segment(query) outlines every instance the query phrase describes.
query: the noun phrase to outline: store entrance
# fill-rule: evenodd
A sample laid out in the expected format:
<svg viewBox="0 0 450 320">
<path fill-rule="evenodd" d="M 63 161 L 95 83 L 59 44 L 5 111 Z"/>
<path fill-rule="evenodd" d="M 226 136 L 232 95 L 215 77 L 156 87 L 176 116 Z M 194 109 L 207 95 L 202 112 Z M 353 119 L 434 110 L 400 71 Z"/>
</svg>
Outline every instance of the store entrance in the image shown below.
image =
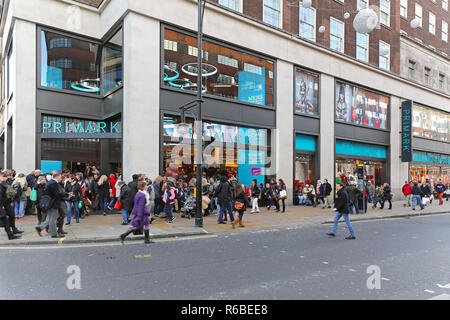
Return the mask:
<svg viewBox="0 0 450 320">
<path fill-rule="evenodd" d="M 386 161 L 367 160 L 355 159 L 350 159 L 338 158 L 336 161 L 336 184 L 341 183 L 347 184 L 354 181 L 359 185 L 358 176 L 358 165 L 364 165 L 364 171 L 366 178 L 377 186 L 380 186 L 387 182 L 386 179 Z"/>
</svg>

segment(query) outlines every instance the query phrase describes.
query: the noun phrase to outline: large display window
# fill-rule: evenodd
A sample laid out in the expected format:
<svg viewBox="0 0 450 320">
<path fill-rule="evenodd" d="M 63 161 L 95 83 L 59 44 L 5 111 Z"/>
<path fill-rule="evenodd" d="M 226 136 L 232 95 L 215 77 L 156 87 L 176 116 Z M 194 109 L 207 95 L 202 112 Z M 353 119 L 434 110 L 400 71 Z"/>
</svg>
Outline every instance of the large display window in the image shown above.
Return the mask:
<svg viewBox="0 0 450 320">
<path fill-rule="evenodd" d="M 414 104 L 412 112 L 413 112 L 412 124 L 413 130 L 413 135 L 419 137 L 448 142 L 450 142 L 450 113 L 441 112 Z"/>
<path fill-rule="evenodd" d="M 206 94 L 223 97 L 234 100 L 270 107 L 274 107 L 274 62 L 251 54 L 224 46 L 208 40 L 204 40 L 202 51 L 202 91 Z M 164 86 L 187 91 L 197 91 L 197 38 L 186 34 L 165 28 L 164 33 L 164 50 L 162 78 Z"/>
<path fill-rule="evenodd" d="M 265 170 L 270 141 L 268 137 L 270 130 L 228 125 L 209 122 L 203 122 L 203 165 L 207 178 L 232 174 L 236 176 L 239 182 L 248 186 L 254 178 L 260 183 L 265 183 Z M 178 168 L 178 173 L 181 179 L 191 180 L 196 175 L 195 153 L 195 141 L 197 137 L 196 130 L 192 121 L 187 119 L 187 125 L 180 125 L 178 117 L 165 115 L 164 120 L 164 133 L 163 152 L 164 172 L 174 163 Z"/>
<path fill-rule="evenodd" d="M 340 81 L 336 81 L 336 89 L 335 93 L 336 101 L 335 105 L 336 113 L 336 120 L 348 123 L 380 129 L 388 129 L 388 113 L 390 100 L 389 97 L 378 94 Z"/>
<path fill-rule="evenodd" d="M 382 186 L 386 181 L 386 161 L 363 160 L 354 158 L 342 158 L 336 160 L 336 184 L 341 183 L 347 184 L 354 181 L 359 187 L 360 183 L 358 176 L 358 166 L 363 164 L 364 168 L 364 172 L 366 179 L 372 182 L 377 186 Z"/>
<path fill-rule="evenodd" d="M 102 59 L 102 85 L 103 93 L 106 94 L 111 91 L 123 84 L 122 76 L 123 54 L 122 46 L 123 36 L 122 29 L 120 29 L 105 45 L 103 48 Z"/>
<path fill-rule="evenodd" d="M 319 75 L 317 74 L 305 71 L 299 68 L 296 68 L 295 73 L 295 113 L 302 114 L 318 116 L 319 114 Z"/>
<path fill-rule="evenodd" d="M 413 162 L 410 163 L 410 180 L 415 181 L 422 182 L 429 182 L 435 185 L 440 178 L 444 184 L 450 183 L 450 156 L 431 153 L 414 151 L 413 154 Z"/>
</svg>

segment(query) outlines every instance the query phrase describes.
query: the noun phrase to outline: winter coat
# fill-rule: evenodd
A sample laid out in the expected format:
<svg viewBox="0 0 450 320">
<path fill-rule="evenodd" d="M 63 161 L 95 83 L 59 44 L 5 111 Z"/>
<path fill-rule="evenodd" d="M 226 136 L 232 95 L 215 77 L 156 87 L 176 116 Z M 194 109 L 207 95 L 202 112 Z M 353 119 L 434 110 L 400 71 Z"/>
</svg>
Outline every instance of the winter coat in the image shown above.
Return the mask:
<svg viewBox="0 0 450 320">
<path fill-rule="evenodd" d="M 233 197 L 232 194 L 232 190 L 231 186 L 229 182 L 225 181 L 220 183 L 216 190 L 216 195 L 218 199 L 218 202 L 221 203 L 229 201 L 231 201 Z"/>
<path fill-rule="evenodd" d="M 424 196 L 424 194 L 422 190 L 419 186 L 413 186 L 412 190 L 412 194 L 414 195 L 418 195 L 422 197 Z"/>
<path fill-rule="evenodd" d="M 12 184 L 13 189 L 16 191 L 16 196 L 14 199 L 14 201 L 26 201 L 27 199 L 26 193 L 28 188 L 28 184 L 26 182 L 22 188 L 18 182 Z M 20 192 L 20 196 L 19 194 Z"/>
<path fill-rule="evenodd" d="M 445 192 L 446 188 L 445 187 L 442 183 L 438 183 L 436 186 L 436 188 L 435 188 L 437 193 L 441 193 Z"/>
<path fill-rule="evenodd" d="M 374 194 L 375 201 L 380 202 L 384 201 L 383 200 L 383 191 L 379 189 L 375 191 L 375 196 Z"/>
<path fill-rule="evenodd" d="M 172 205 L 176 201 L 174 201 L 176 196 L 175 195 L 175 189 L 172 187 L 169 188 L 165 190 L 163 195 L 163 199 L 162 199 L 164 203 Z"/>
<path fill-rule="evenodd" d="M 402 191 L 405 196 L 410 195 L 412 192 L 412 186 L 410 184 L 406 184 L 402 187 Z"/>
<path fill-rule="evenodd" d="M 335 201 L 335 207 L 338 212 L 342 214 L 348 214 L 349 212 L 349 196 L 347 192 L 344 188 L 341 188 L 337 193 L 337 197 Z"/>
<path fill-rule="evenodd" d="M 375 189 L 376 190 L 374 185 L 372 184 L 368 185 L 367 186 L 367 191 L 369 196 L 374 197 L 375 193 Z"/>
<path fill-rule="evenodd" d="M 258 198 L 260 193 L 259 187 L 256 185 L 252 185 L 252 189 L 250 190 L 252 190 L 251 197 L 256 198 Z"/>
<path fill-rule="evenodd" d="M 105 199 L 105 198 L 109 199 L 110 192 L 111 188 L 109 181 L 105 181 L 104 183 L 98 186 L 98 193 L 100 197 L 100 199 Z"/>
<path fill-rule="evenodd" d="M 330 195 L 333 189 L 332 190 L 331 184 L 327 182 L 328 183 L 323 184 L 324 186 L 325 197 Z"/>
<path fill-rule="evenodd" d="M 147 209 L 146 204 L 147 200 L 145 195 L 143 192 L 139 192 L 135 195 L 134 200 L 134 208 L 133 210 L 134 216 L 132 220 L 131 225 L 136 228 L 138 228 L 149 225 L 150 221 L 149 217 L 151 212 Z"/>
<path fill-rule="evenodd" d="M 62 200 L 68 197 L 68 194 L 60 191 L 58 182 L 57 181 L 52 179 L 47 184 L 45 188 L 44 195 L 49 195 L 52 200 L 50 209 L 57 209 L 60 207 Z"/>
<path fill-rule="evenodd" d="M 235 201 L 238 202 L 244 203 L 242 210 L 237 211 L 241 213 L 246 211 L 246 207 L 247 208 L 249 204 L 248 199 L 244 191 L 243 191 L 236 197 Z"/>
<path fill-rule="evenodd" d="M 348 194 L 349 201 L 352 203 L 356 201 L 357 201 L 359 192 L 360 192 L 354 185 L 350 185 L 345 188 Z"/>
<path fill-rule="evenodd" d="M 391 188 L 387 186 L 383 188 L 383 193 L 384 193 L 383 195 L 385 200 L 390 200 L 392 199 Z"/>
<path fill-rule="evenodd" d="M 127 212 L 131 212 L 132 207 L 133 205 L 132 203 L 133 199 L 131 197 L 131 191 L 129 187 L 125 184 L 120 188 L 119 201 L 120 201 L 122 205 L 122 209 L 126 210 Z"/>
<path fill-rule="evenodd" d="M 110 174 L 110 176 L 108 180 L 108 183 L 109 181 L 111 188 L 109 189 L 112 189 L 112 193 L 115 198 L 116 194 L 116 190 L 115 186 L 117 182 L 117 179 L 116 179 L 114 174 Z"/>
</svg>

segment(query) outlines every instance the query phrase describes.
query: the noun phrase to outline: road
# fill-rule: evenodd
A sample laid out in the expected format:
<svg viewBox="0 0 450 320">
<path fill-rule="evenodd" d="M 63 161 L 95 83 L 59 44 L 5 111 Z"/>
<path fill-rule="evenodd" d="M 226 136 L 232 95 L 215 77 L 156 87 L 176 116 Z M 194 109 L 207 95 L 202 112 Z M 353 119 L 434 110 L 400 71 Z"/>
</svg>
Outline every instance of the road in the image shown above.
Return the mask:
<svg viewBox="0 0 450 320">
<path fill-rule="evenodd" d="M 324 225 L 235 232 L 194 238 L 161 240 L 149 246 L 131 241 L 125 245 L 115 244 L 25 248 L 0 248 L 0 299 L 221 299 L 447 299 L 450 295 L 450 214 L 423 217 L 375 220 L 354 223 L 357 240 L 344 240 L 347 232 L 345 224 L 340 224 L 336 238 L 330 238 L 325 234 L 331 229 L 331 225 Z M 81 289 L 69 290 L 66 284 L 69 276 L 67 270 L 70 265 L 79 266 Z M 368 289 L 368 278 L 377 274 L 366 273 L 369 266 L 380 267 L 380 288 Z M 371 278 L 370 283 L 376 285 L 377 281 Z"/>
</svg>

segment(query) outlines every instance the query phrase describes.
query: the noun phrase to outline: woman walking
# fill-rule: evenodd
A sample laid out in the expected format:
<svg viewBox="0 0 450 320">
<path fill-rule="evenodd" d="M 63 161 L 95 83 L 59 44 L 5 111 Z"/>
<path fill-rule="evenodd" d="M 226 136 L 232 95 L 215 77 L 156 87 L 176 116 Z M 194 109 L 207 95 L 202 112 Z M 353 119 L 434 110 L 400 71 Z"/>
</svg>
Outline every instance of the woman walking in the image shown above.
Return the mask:
<svg viewBox="0 0 450 320">
<path fill-rule="evenodd" d="M 176 218 L 172 216 L 173 208 L 174 204 L 176 195 L 175 194 L 175 189 L 173 184 L 170 180 L 166 183 L 166 187 L 164 191 L 163 197 L 162 199 L 165 204 L 164 208 L 164 212 L 166 213 L 168 218 L 167 223 L 170 224 L 174 222 Z"/>
<path fill-rule="evenodd" d="M 247 206 L 248 206 L 248 200 L 242 185 L 238 184 L 236 187 L 235 192 L 235 200 L 234 209 L 238 212 L 238 216 L 232 223 L 232 227 L 234 230 L 236 223 L 237 225 L 238 222 L 240 227 L 244 227 L 246 226 L 242 223 L 242 219 Z"/>
<path fill-rule="evenodd" d="M 388 201 L 389 203 L 389 208 L 387 209 L 391 210 L 392 208 L 392 204 L 391 199 L 392 201 L 392 196 L 391 189 L 388 183 L 385 183 L 383 189 L 383 201 L 382 201 L 380 209 L 383 209 L 385 201 Z"/>
<path fill-rule="evenodd" d="M 107 209 L 110 193 L 112 192 L 112 188 L 108 179 L 106 175 L 102 175 L 99 180 L 98 183 L 98 191 L 100 203 L 100 206 L 103 211 L 103 215 L 106 216 Z"/>
<path fill-rule="evenodd" d="M 254 178 L 251 187 L 252 207 L 251 213 L 256 213 L 260 212 L 259 207 L 258 201 L 261 192 L 258 186 L 256 178 L 255 180 Z"/>
<path fill-rule="evenodd" d="M 25 204 L 27 200 L 27 196 L 26 194 L 28 186 L 27 184 L 25 175 L 21 172 L 12 184 L 12 188 L 13 188 L 15 192 L 14 203 L 14 207 L 15 215 L 16 219 L 20 219 L 24 218 L 24 212 Z"/>
<path fill-rule="evenodd" d="M 279 178 L 278 183 L 278 187 L 276 207 L 277 208 L 276 212 L 279 212 L 280 210 L 280 206 L 279 202 L 281 199 L 283 208 L 282 213 L 286 212 L 285 211 L 285 200 L 287 199 L 287 195 L 286 186 L 283 180 Z"/>
<path fill-rule="evenodd" d="M 133 226 L 120 236 L 122 244 L 125 239 L 130 233 L 135 232 L 139 230 L 144 229 L 144 243 L 147 244 L 154 243 L 150 239 L 149 235 L 150 221 L 150 212 L 147 208 L 147 205 L 150 201 L 144 192 L 147 186 L 145 181 L 140 181 L 138 184 L 138 192 L 134 198 L 134 210 L 133 208 L 134 216 L 131 225 Z"/>
</svg>

